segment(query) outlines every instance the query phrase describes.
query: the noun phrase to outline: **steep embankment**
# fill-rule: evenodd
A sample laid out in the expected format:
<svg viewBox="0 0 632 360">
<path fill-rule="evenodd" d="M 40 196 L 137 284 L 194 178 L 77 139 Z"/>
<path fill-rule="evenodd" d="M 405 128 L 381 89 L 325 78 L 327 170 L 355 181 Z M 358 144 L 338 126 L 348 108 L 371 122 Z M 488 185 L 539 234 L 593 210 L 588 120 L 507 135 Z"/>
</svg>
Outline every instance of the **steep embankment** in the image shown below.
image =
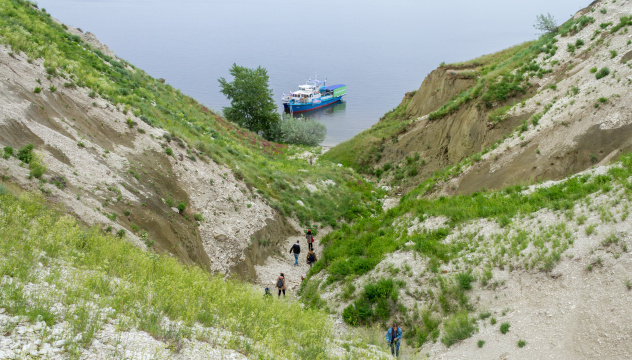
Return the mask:
<svg viewBox="0 0 632 360">
<path fill-rule="evenodd" d="M 627 95 L 631 92 L 628 78 L 632 73 L 628 64 L 630 48 L 628 34 L 628 2 L 615 3 L 600 3 L 579 12 L 559 29 L 558 33 L 462 64 L 444 65 L 430 73 L 408 103 L 403 103 L 393 112 L 399 114 L 399 129 L 375 139 L 368 155 L 348 164 L 379 177 L 383 184 L 400 184 L 407 192 L 439 170 L 470 160 L 479 163 L 461 178 L 445 187 L 446 191 L 471 193 L 484 188 L 494 188 L 540 180 L 559 179 L 583 170 L 619 152 L 629 150 Z M 335 147 L 329 154 L 334 160 L 342 155 Z M 370 132 L 376 133 L 381 121 Z M 514 141 L 505 141 L 510 136 Z"/>
<path fill-rule="evenodd" d="M 297 217 L 301 226 L 338 226 L 338 222 L 379 211 L 378 192 L 359 176 L 330 162 L 319 162 L 312 167 L 305 159 L 295 159 L 305 148 L 272 143 L 227 121 L 159 79 L 155 79 L 116 56 L 93 35 L 58 22 L 29 2 L 2 0 L 0 4 L 0 143 L 3 179 L 27 189 L 40 191 L 89 225 L 97 225 L 138 245 L 173 255 L 187 264 L 196 264 L 206 269 L 255 280 L 255 267 L 276 251 L 285 238 L 299 232 L 284 218 Z M 16 155 L 29 144 L 33 144 L 36 161 L 46 168 L 45 173 L 30 176 L 29 161 Z"/>
</svg>

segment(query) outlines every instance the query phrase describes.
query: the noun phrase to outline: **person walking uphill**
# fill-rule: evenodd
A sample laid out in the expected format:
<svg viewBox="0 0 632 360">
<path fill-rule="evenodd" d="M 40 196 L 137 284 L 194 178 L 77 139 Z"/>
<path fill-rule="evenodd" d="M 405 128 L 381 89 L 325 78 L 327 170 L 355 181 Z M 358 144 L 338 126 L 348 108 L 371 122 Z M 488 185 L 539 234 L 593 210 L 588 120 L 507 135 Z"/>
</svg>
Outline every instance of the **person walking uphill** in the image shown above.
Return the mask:
<svg viewBox="0 0 632 360">
<path fill-rule="evenodd" d="M 285 298 L 286 284 L 283 272 L 282 274 L 281 272 L 280 275 L 277 279 L 276 287 L 278 288 L 278 297 L 280 297 L 282 291 Z"/>
<path fill-rule="evenodd" d="M 307 233 L 306 234 L 306 240 L 308 245 L 308 249 L 313 251 L 313 245 L 314 239 L 312 234 L 311 229 L 308 229 Z"/>
<path fill-rule="evenodd" d="M 297 242 L 291 247 L 289 252 L 292 253 L 294 253 L 295 261 L 294 266 L 298 266 L 298 260 L 300 252 L 300 247 L 298 239 Z"/>
<path fill-rule="evenodd" d="M 392 327 L 388 329 L 386 335 L 386 339 L 391 349 L 391 353 L 397 357 L 399 357 L 399 349 L 402 336 L 402 331 L 395 322 Z"/>
</svg>

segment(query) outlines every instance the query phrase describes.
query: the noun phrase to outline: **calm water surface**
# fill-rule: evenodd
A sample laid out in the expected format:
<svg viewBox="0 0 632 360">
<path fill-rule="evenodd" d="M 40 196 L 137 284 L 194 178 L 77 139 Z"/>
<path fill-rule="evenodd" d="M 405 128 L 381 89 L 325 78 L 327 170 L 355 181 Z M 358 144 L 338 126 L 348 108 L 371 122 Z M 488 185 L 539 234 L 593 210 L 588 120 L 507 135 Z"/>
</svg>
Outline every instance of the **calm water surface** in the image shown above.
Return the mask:
<svg viewBox="0 0 632 360">
<path fill-rule="evenodd" d="M 218 112 L 229 103 L 219 91 L 218 77 L 229 77 L 228 70 L 233 63 L 250 67 L 262 66 L 268 69 L 271 87 L 281 110 L 280 96 L 293 90 L 317 73 L 321 79 L 328 78 L 328 84 L 346 83 L 348 92 L 343 104 L 322 110 L 312 115 L 327 125 L 328 133 L 324 145 L 332 145 L 346 140 L 377 122 L 382 115 L 399 104 L 405 92 L 417 89 L 426 75 L 444 61 L 448 63 L 466 60 L 536 38 L 533 24 L 537 14 L 549 12 L 560 22 L 589 4 L 590 0 L 537 0 L 521 1 L 491 0 L 473 1 L 451 0 L 402 0 L 398 1 L 352 0 L 291 1 L 287 0 L 80 0 L 38 0 L 39 5 L 61 21 L 93 33 L 120 57 L 143 69 L 153 76 L 165 78 L 167 82 Z"/>
</svg>

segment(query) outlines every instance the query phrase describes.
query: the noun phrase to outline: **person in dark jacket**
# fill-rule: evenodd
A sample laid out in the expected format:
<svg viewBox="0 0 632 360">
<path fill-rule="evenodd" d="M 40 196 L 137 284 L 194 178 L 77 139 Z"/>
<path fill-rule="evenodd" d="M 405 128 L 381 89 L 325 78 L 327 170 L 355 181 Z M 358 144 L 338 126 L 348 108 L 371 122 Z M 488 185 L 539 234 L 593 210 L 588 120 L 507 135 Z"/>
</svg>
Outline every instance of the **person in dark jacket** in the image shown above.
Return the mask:
<svg viewBox="0 0 632 360">
<path fill-rule="evenodd" d="M 391 353 L 397 357 L 399 357 L 399 349 L 402 336 L 402 331 L 395 322 L 392 327 L 388 329 L 386 335 L 386 339 L 391 349 Z"/>
<path fill-rule="evenodd" d="M 294 253 L 295 261 L 294 266 L 298 266 L 298 260 L 300 252 L 300 247 L 298 239 L 297 242 L 291 247 L 289 252 L 292 253 Z"/>
</svg>

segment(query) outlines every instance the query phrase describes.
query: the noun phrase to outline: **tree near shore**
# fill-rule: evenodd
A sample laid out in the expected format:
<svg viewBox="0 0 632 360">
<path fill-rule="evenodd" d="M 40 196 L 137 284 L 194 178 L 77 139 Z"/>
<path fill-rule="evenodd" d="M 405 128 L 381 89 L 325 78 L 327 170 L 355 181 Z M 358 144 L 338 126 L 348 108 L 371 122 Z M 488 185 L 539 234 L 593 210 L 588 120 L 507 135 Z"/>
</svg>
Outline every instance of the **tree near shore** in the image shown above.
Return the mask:
<svg viewBox="0 0 632 360">
<path fill-rule="evenodd" d="M 234 78 L 232 82 L 228 82 L 224 77 L 218 79 L 221 87 L 221 91 L 231 102 L 231 106 L 223 109 L 224 115 L 228 120 L 238 124 L 254 132 L 262 132 L 264 137 L 269 140 L 275 136 L 274 133 L 280 118 L 273 100 L 273 95 L 268 83 L 269 78 L 266 69 L 259 66 L 255 69 L 251 69 L 233 64 L 229 72 Z"/>
</svg>

